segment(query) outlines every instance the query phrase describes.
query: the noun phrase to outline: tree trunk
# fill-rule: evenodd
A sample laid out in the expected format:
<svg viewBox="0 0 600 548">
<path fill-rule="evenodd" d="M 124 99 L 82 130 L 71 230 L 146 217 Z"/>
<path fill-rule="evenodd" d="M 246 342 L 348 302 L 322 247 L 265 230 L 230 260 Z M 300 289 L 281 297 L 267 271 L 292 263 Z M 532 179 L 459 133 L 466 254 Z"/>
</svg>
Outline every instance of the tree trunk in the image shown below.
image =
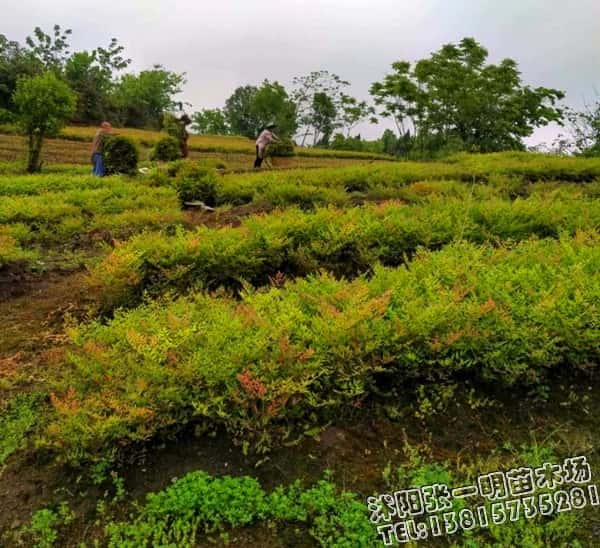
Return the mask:
<svg viewBox="0 0 600 548">
<path fill-rule="evenodd" d="M 41 171 L 41 152 L 43 140 L 43 134 L 38 131 L 30 134 L 29 137 L 29 147 L 28 154 L 27 173 L 37 173 Z"/>
<path fill-rule="evenodd" d="M 306 138 L 308 137 L 310 130 L 310 129 L 308 126 L 307 128 L 302 139 L 301 146 L 304 146 L 305 144 Z"/>
</svg>

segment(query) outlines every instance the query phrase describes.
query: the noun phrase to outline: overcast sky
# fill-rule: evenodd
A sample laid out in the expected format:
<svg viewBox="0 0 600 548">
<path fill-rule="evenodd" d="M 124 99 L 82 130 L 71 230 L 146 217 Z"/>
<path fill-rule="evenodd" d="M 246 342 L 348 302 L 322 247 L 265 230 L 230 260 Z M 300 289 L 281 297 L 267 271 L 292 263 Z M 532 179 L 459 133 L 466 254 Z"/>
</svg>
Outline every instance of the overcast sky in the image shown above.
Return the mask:
<svg viewBox="0 0 600 548">
<path fill-rule="evenodd" d="M 193 104 L 193 109 L 221 106 L 235 87 L 267 78 L 289 85 L 292 77 L 324 68 L 350 81 L 354 95 L 367 99 L 370 84 L 383 76 L 395 60 L 414 60 L 427 56 L 444 43 L 456 42 L 465 36 L 473 36 L 489 49 L 492 62 L 508 57 L 518 60 L 525 83 L 562 89 L 567 92 L 567 102 L 575 106 L 595 98 L 595 90 L 600 91 L 600 0 L 345 0 L 96 0 L 92 2 L 77 0 L 0 0 L 2 19 L 0 33 L 21 42 L 37 25 L 49 31 L 54 23 L 73 30 L 73 49 L 92 49 L 98 45 L 106 45 L 113 36 L 120 40 L 137 71 L 158 62 L 175 71 L 188 73 L 184 99 Z M 377 137 L 383 128 L 370 126 L 363 129 L 363 136 Z M 537 132 L 535 141 L 552 139 L 555 129 Z"/>
</svg>

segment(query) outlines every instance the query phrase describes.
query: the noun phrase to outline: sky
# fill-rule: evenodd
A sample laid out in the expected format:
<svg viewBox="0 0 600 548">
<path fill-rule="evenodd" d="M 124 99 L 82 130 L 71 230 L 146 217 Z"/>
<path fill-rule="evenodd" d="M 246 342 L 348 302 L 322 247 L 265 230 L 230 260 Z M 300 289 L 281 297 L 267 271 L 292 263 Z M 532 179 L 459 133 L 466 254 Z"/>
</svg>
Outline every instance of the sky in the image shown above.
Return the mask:
<svg viewBox="0 0 600 548">
<path fill-rule="evenodd" d="M 112 37 L 118 38 L 133 62 L 130 69 L 141 70 L 158 63 L 173 71 L 187 73 L 187 82 L 182 98 L 192 104 L 190 111 L 221 106 L 236 86 L 259 83 L 266 78 L 290 86 L 293 77 L 324 68 L 351 82 L 351 94 L 362 99 L 369 99 L 369 86 L 389 72 L 391 63 L 397 60 L 413 61 L 426 57 L 445 43 L 455 43 L 465 36 L 474 37 L 490 51 L 490 63 L 509 57 L 518 61 L 525 84 L 562 89 L 567 93 L 566 103 L 577 108 L 600 95 L 600 0 L 339 0 L 96 0 L 92 2 L 77 0 L 0 0 L 0 33 L 20 42 L 38 25 L 48 32 L 55 23 L 73 30 L 72 49 L 92 49 L 99 45 L 107 45 Z M 537 130 L 528 143 L 551 142 L 560 130 L 554 126 Z M 377 126 L 365 125 L 359 128 L 364 138 L 377 138 L 390 123 L 383 122 Z"/>
</svg>

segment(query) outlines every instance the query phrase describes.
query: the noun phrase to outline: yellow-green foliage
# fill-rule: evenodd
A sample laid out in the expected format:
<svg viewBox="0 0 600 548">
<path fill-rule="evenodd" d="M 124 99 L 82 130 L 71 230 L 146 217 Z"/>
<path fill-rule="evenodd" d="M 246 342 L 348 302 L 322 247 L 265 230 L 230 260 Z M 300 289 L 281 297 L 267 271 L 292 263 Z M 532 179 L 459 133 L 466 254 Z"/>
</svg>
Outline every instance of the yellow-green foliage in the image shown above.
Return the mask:
<svg viewBox="0 0 600 548">
<path fill-rule="evenodd" d="M 455 194 L 471 192 L 462 184 L 430 183 L 429 192 L 435 189 L 440 193 L 426 195 L 418 205 L 409 206 L 393 202 L 343 210 L 326 207 L 309 213 L 293 209 L 247 219 L 237 228 L 230 227 L 214 230 L 203 227 L 191 232 L 179 232 L 172 236 L 148 233 L 138 236 L 118 247 L 93 269 L 92 278 L 94 284 L 100 287 L 104 306 L 110 308 L 135 302 L 149 289 L 155 293 L 166 288 L 184 290 L 199 284 L 211 290 L 222 285 L 237 290 L 243 280 L 255 286 L 266 284 L 277 272 L 298 277 L 324 268 L 337 275 L 354 276 L 373 268 L 378 261 L 388 265 L 400 264 L 412 255 L 419 246 L 435 249 L 450 242 L 462 239 L 477 243 L 502 240 L 519 240 L 530 236 L 557 237 L 560 233 L 573 234 L 580 229 L 600 228 L 600 201 L 579 197 L 576 191 L 535 192 L 530 197 L 513 201 L 492 197 L 480 200 L 475 196 L 460 197 Z M 489 187 L 477 187 L 473 193 L 491 193 Z"/>
<path fill-rule="evenodd" d="M 62 192 L 70 190 L 88 190 L 102 188 L 111 188 L 123 184 L 123 179 L 118 177 L 104 178 L 96 177 L 88 174 L 89 170 L 86 169 L 86 174 L 72 173 L 54 173 L 39 175 L 8 175 L 0 178 L 0 196 L 32 196 L 52 192 Z"/>
<path fill-rule="evenodd" d="M 37 408 L 39 407 L 42 396 L 38 394 L 25 394 L 15 398 L 8 404 L 6 409 L 0 411 L 0 466 L 2 466 L 8 457 L 19 448 L 24 443 L 26 434 L 35 425 L 37 418 Z"/>
<path fill-rule="evenodd" d="M 142 182 L 137 183 L 119 177 L 103 178 L 52 174 L 35 176 L 7 176 L 0 178 L 0 265 L 21 259 L 32 260 L 37 255 L 30 249 L 25 252 L 24 247 L 34 244 L 49 245 L 84 242 L 87 235 L 100 230 L 113 237 L 130 234 L 145 227 L 162 228 L 183 221 L 183 216 L 179 208 L 176 192 L 168 187 L 150 187 Z"/>
<path fill-rule="evenodd" d="M 471 155 L 459 156 L 451 161 L 430 163 L 404 162 L 388 163 L 382 162 L 347 168 L 322 168 L 310 170 L 291 170 L 284 172 L 261 172 L 256 174 L 234 175 L 225 176 L 218 194 L 217 203 L 229 203 L 238 204 L 262 200 L 276 205 L 297 204 L 305 206 L 328 203 L 342 204 L 349 201 L 353 192 L 373 197 L 398 197 L 402 187 L 410 183 L 435 180 L 455 180 L 469 182 L 491 182 L 500 177 L 510 177 L 518 180 L 520 184 L 536 181 L 588 182 L 600 178 L 600 159 L 578 159 L 514 153 L 476 156 Z"/>
<path fill-rule="evenodd" d="M 241 302 L 198 294 L 169 303 L 155 302 L 117 316 L 106 325 L 95 322 L 72 333 L 77 347 L 64 370 L 64 386 L 57 386 L 53 401 L 55 414 L 40 443 L 50 446 L 73 462 L 104 456 L 109 448 L 124 447 L 128 442 L 145 440 L 166 429 L 177 429 L 191 420 L 202 421 L 210 428 L 225 427 L 230 433 L 267 443 L 277 426 L 304 425 L 337 415 L 341 408 L 371 395 L 378 377 L 384 373 L 389 387 L 406 387 L 409 381 L 436 382 L 467 374 L 474 380 L 500 386 L 539 385 L 553 368 L 589 367 L 600 359 L 600 238 L 594 232 L 570 238 L 526 241 L 518 245 L 495 248 L 458 242 L 438 252 L 420 252 L 408 267 L 394 269 L 376 268 L 373 277 L 349 282 L 322 275 L 299 280 L 280 289 L 244 295 Z"/>
<path fill-rule="evenodd" d="M 0 226 L 0 268 L 8 264 L 22 261 L 31 262 L 37 259 L 39 255 L 36 251 L 23 249 L 12 235 L 10 235 L 8 229 Z"/>
</svg>

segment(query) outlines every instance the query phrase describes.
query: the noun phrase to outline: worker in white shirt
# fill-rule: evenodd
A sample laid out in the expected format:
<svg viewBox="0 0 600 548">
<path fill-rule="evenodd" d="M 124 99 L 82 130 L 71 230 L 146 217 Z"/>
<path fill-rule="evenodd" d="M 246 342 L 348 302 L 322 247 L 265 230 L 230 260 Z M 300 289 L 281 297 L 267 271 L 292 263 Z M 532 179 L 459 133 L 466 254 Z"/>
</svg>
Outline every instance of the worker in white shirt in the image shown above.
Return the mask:
<svg viewBox="0 0 600 548">
<path fill-rule="evenodd" d="M 260 134 L 256 141 L 256 158 L 254 164 L 254 168 L 260 168 L 265 157 L 267 147 L 271 142 L 280 140 L 272 131 L 276 128 L 276 124 L 269 124 Z"/>
</svg>

